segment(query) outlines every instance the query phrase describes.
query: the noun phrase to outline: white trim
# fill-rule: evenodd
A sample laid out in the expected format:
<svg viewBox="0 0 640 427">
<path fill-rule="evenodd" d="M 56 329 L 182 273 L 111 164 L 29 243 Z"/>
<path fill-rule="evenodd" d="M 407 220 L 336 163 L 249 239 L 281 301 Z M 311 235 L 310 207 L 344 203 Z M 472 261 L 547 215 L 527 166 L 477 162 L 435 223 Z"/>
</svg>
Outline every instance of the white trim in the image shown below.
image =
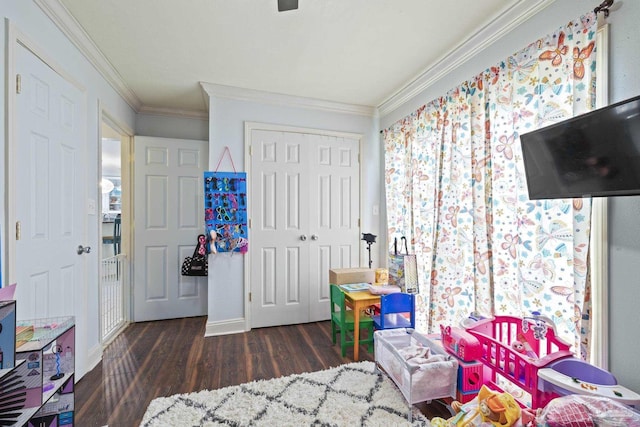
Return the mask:
<svg viewBox="0 0 640 427">
<path fill-rule="evenodd" d="M 590 355 L 589 362 L 608 371 L 608 351 L 609 347 L 608 332 L 609 323 L 608 294 L 608 198 L 592 198 L 592 214 L 590 252 L 591 303 L 592 310 L 591 317 Z"/>
<path fill-rule="evenodd" d="M 196 119 L 207 120 L 209 119 L 209 113 L 206 111 L 199 111 L 187 110 L 164 108 L 150 107 L 146 106 L 142 106 L 137 112 L 140 114 L 154 115 L 159 116 L 176 117 L 180 117 Z"/>
<path fill-rule="evenodd" d="M 235 319 L 231 319 L 223 321 L 215 321 L 211 322 L 209 321 L 206 323 L 205 334 L 204 336 L 207 337 L 225 335 L 241 333 L 245 332 L 245 319 L 239 318 Z"/>
<path fill-rule="evenodd" d="M 609 346 L 608 333 L 609 323 L 608 274 L 608 198 L 592 198 L 590 255 L 590 263 L 589 267 L 591 282 L 592 311 L 591 315 L 590 362 L 603 369 L 608 370 L 608 360 Z M 598 108 L 608 105 L 608 76 L 609 28 L 608 23 L 598 27 L 596 38 L 597 47 L 596 56 L 596 77 L 600 83 L 596 85 L 596 107 Z"/>
<path fill-rule="evenodd" d="M 102 359 L 103 352 L 103 348 L 101 344 L 97 344 L 90 349 L 89 349 L 87 357 L 87 366 L 86 373 L 91 372 L 98 364 Z M 77 382 L 80 378 L 77 378 L 76 381 Z"/>
<path fill-rule="evenodd" d="M 131 223 L 133 202 L 131 181 L 133 162 L 133 145 L 134 131 L 126 124 L 117 119 L 107 111 L 101 100 L 98 100 L 99 123 L 98 128 L 98 163 L 97 167 L 98 179 L 101 179 L 102 171 L 102 125 L 108 126 L 120 135 L 121 147 L 121 184 L 126 200 L 121 207 L 121 217 L 124 224 L 121 243 L 122 251 L 125 255 L 123 259 L 123 298 L 123 305 L 124 321 L 119 330 L 114 332 L 107 340 L 103 341 L 102 333 L 103 329 L 102 322 L 102 304 L 101 291 L 98 296 L 100 332 L 98 339 L 105 348 L 115 337 L 121 333 L 130 322 L 133 317 L 131 287 L 132 263 L 130 259 L 132 255 L 132 227 L 126 225 Z M 98 230 L 97 234 L 99 238 L 98 244 L 100 249 L 99 265 L 98 269 L 101 279 L 103 274 L 102 267 L 102 231 Z M 98 220 L 98 228 L 101 224 L 101 220 Z M 102 285 L 100 278 L 98 284 Z"/>
<path fill-rule="evenodd" d="M 433 66 L 424 71 L 418 76 L 388 98 L 378 106 L 378 115 L 383 116 L 395 110 L 422 92 L 443 77 L 511 31 L 554 2 L 556 0 L 520 0 L 495 19 L 475 33 L 471 35 L 455 49 L 435 62 Z"/>
<path fill-rule="evenodd" d="M 118 72 L 100 50 L 79 23 L 69 12 L 65 6 L 58 0 L 33 0 L 72 43 L 82 54 L 98 71 L 103 77 L 132 108 L 137 111 L 142 107 L 141 101 L 131 89 L 126 84 Z"/>
<path fill-rule="evenodd" d="M 332 112 L 359 115 L 371 117 L 375 117 L 377 114 L 375 107 L 343 103 L 289 95 L 236 87 L 214 84 L 215 83 L 200 82 L 203 91 L 211 97 L 221 98 L 275 105 L 294 108 L 301 108 Z"/>
</svg>

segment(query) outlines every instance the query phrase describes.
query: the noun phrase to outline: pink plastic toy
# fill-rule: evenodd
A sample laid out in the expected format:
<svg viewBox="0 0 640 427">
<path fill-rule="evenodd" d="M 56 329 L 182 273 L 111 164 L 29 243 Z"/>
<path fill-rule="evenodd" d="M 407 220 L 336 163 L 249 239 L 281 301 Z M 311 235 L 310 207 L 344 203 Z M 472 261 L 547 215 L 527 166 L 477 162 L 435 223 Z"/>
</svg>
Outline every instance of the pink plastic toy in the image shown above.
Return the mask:
<svg viewBox="0 0 640 427">
<path fill-rule="evenodd" d="M 479 361 L 486 365 L 484 381 L 490 388 L 501 389 L 496 385 L 498 374 L 531 395 L 531 408 L 535 409 L 543 407 L 553 397 L 538 388 L 538 370 L 558 360 L 573 356 L 569 344 L 556 336 L 554 325 L 548 325 L 544 319 L 536 317 L 522 319 L 517 317 L 509 316 L 497 316 L 491 319 L 480 320 L 467 329 L 468 333 L 475 337 L 479 342 L 481 353 Z M 523 346 L 525 350 L 524 354 L 517 351 L 512 348 L 513 341 L 519 341 Z"/>
</svg>

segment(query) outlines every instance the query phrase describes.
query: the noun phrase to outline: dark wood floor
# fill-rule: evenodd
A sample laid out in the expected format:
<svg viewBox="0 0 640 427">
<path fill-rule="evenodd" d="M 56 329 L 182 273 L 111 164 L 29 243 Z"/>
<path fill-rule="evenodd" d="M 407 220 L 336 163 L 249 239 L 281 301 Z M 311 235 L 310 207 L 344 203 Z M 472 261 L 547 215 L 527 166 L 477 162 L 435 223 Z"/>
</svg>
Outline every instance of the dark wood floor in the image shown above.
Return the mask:
<svg viewBox="0 0 640 427">
<path fill-rule="evenodd" d="M 208 389 L 215 389 L 251 381 L 325 369 L 351 362 L 352 352 L 348 352 L 346 358 L 341 357 L 339 345 L 332 345 L 330 321 L 256 329 L 247 333 L 204 338 L 206 318 L 197 317 L 162 321 L 132 324 L 105 349 L 102 361 L 76 384 L 76 425 L 88 427 L 109 425 L 111 427 L 138 426 L 150 401 L 157 397 Z M 423 404 L 420 409 L 429 416 L 441 414 L 443 410 Z M 373 356 L 361 347 L 359 360 L 373 360 Z"/>
</svg>

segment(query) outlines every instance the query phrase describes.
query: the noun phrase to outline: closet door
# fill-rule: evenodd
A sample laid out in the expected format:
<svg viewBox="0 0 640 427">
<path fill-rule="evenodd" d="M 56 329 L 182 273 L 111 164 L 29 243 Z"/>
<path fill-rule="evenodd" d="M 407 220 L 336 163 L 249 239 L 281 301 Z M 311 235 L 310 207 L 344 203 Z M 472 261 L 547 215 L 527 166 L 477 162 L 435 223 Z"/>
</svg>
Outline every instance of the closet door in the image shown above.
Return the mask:
<svg viewBox="0 0 640 427">
<path fill-rule="evenodd" d="M 251 327 L 260 327 L 300 323 L 329 319 L 329 300 L 328 273 L 330 268 L 357 266 L 359 258 L 359 191 L 358 140 L 329 134 L 296 132 L 291 130 L 263 129 L 255 128 L 250 130 L 251 179 L 249 196 L 251 225 L 248 260 L 250 264 L 250 307 Z"/>
<path fill-rule="evenodd" d="M 359 151 L 359 139 L 325 135 L 308 135 L 309 149 L 310 200 L 309 219 L 310 248 L 309 265 L 310 272 L 309 283 L 310 294 L 309 321 L 326 320 L 330 318 L 329 289 L 329 269 L 334 268 L 359 267 L 359 250 L 361 243 L 358 223 L 360 214 L 359 210 L 360 188 L 358 155 Z"/>
</svg>

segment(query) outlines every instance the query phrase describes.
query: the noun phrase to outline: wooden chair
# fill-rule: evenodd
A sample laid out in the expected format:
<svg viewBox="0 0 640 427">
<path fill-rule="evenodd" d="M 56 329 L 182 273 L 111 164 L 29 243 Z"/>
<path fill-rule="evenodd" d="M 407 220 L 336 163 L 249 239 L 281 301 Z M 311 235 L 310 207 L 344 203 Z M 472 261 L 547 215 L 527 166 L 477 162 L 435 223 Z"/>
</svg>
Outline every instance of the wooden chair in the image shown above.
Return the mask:
<svg viewBox="0 0 640 427">
<path fill-rule="evenodd" d="M 336 344 L 336 340 L 338 333 L 340 337 L 341 356 L 346 357 L 346 348 L 354 345 L 353 337 L 354 325 L 354 315 L 353 310 L 347 309 L 344 292 L 336 285 L 330 284 L 331 291 L 330 295 L 331 303 L 331 318 L 332 336 L 333 344 Z M 373 351 L 373 321 L 369 316 L 361 315 L 359 321 L 359 326 L 361 330 L 365 328 L 368 332 L 364 339 L 361 333 L 359 341 L 360 344 L 367 344 L 369 353 Z"/>
<path fill-rule="evenodd" d="M 113 244 L 114 255 L 118 255 L 121 251 L 121 214 L 118 214 L 113 222 L 113 235 L 106 235 L 102 237 L 102 244 Z"/>
<path fill-rule="evenodd" d="M 415 294 L 401 293 L 394 293 L 381 296 L 380 305 L 380 314 L 372 316 L 375 329 L 411 328 L 415 329 Z"/>
<path fill-rule="evenodd" d="M 114 255 L 116 255 L 120 254 L 121 250 L 121 216 L 119 213 L 114 220 L 114 237 L 113 241 L 114 247 Z"/>
</svg>

